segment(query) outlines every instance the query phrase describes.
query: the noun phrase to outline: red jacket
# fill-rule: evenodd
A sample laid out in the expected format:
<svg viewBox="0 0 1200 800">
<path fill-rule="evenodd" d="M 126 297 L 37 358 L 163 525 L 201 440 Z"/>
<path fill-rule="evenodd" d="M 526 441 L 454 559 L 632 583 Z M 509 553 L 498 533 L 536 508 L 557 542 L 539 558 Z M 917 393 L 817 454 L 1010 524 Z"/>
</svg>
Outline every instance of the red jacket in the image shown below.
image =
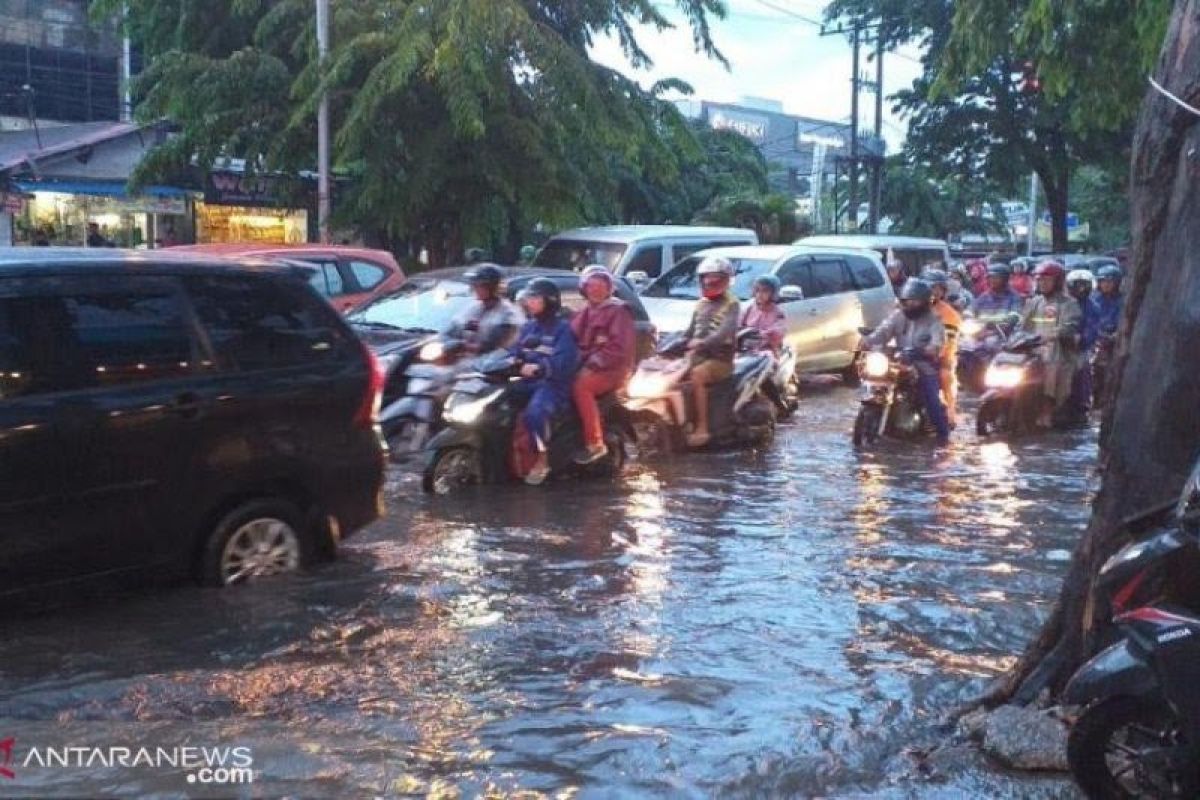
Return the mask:
<svg viewBox="0 0 1200 800">
<path fill-rule="evenodd" d="M 594 372 L 624 375 L 632 372 L 636 357 L 636 331 L 632 312 L 624 303 L 614 297 L 597 306 L 589 303 L 572 317 L 571 326 L 578 342 L 582 367 Z"/>
</svg>

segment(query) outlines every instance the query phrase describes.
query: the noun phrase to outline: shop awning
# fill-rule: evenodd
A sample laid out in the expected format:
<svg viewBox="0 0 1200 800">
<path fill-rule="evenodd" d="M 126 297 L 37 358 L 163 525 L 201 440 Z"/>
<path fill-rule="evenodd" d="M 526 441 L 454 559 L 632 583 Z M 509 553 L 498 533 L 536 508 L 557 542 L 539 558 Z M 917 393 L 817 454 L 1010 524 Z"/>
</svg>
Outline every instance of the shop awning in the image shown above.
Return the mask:
<svg viewBox="0 0 1200 800">
<path fill-rule="evenodd" d="M 124 181 L 85 180 L 43 180 L 39 181 L 19 179 L 11 181 L 11 185 L 20 191 L 30 193 L 41 191 L 105 197 L 124 198 L 129 197 Z M 185 198 L 190 195 L 191 191 L 174 187 L 151 185 L 142 187 L 138 193 L 142 196 L 178 198 Z"/>
</svg>

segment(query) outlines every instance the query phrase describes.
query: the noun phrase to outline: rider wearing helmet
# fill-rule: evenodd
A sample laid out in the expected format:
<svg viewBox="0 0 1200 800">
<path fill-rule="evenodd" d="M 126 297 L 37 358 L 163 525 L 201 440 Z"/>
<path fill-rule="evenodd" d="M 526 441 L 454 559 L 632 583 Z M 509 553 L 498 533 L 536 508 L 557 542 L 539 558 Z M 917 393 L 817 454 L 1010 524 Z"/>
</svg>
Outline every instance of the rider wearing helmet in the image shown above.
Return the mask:
<svg viewBox="0 0 1200 800">
<path fill-rule="evenodd" d="M 941 397 L 940 364 L 946 341 L 945 326 L 932 308 L 932 289 L 926 282 L 911 277 L 906 283 L 900 294 L 900 309 L 892 313 L 866 340 L 867 347 L 880 348 L 894 340 L 901 352 L 909 357 L 916 372 L 919 395 L 937 432 L 939 445 L 949 442 L 950 426 Z"/>
<path fill-rule="evenodd" d="M 998 325 L 1008 332 L 1012 327 L 1011 318 L 1013 314 L 1020 314 L 1025 301 L 1021 296 L 1010 288 L 1009 284 L 1011 271 L 1009 266 L 1001 262 L 988 264 L 986 276 L 988 285 L 986 291 L 975 298 L 972 309 L 974 316 L 985 325 Z"/>
<path fill-rule="evenodd" d="M 952 428 L 957 426 L 957 376 L 958 337 L 962 326 L 962 317 L 958 310 L 949 302 L 948 297 L 950 279 L 946 272 L 939 269 L 927 269 L 923 280 L 930 285 L 932 296 L 932 309 L 942 321 L 945 331 L 945 342 L 940 361 L 940 383 L 949 422 Z"/>
<path fill-rule="evenodd" d="M 1114 335 L 1119 322 L 1123 301 L 1121 293 L 1122 270 L 1116 265 L 1108 264 L 1099 269 L 1097 275 L 1097 291 L 1094 297 L 1097 313 L 1097 318 L 1096 322 L 1098 334 L 1108 336 Z"/>
<path fill-rule="evenodd" d="M 898 298 L 907 279 L 906 271 L 903 262 L 893 257 L 888 260 L 886 264 L 887 275 L 893 290 Z"/>
<path fill-rule="evenodd" d="M 730 291 L 730 285 L 735 272 L 734 266 L 728 259 L 717 256 L 707 256 L 697 266 L 697 275 L 701 285 L 702 296 L 695 309 L 685 335 L 688 341 L 690 369 L 696 413 L 696 427 L 688 437 L 689 446 L 700 447 L 709 442 L 707 386 L 728 378 L 732 373 L 739 312 L 739 301 Z"/>
<path fill-rule="evenodd" d="M 1072 383 L 1077 364 L 1081 337 L 1081 314 L 1078 303 L 1064 291 L 1065 270 L 1061 263 L 1050 259 L 1040 264 L 1035 272 L 1038 294 L 1027 303 L 1023 313 L 1021 330 L 1042 337 L 1041 354 L 1044 364 L 1043 403 L 1037 423 L 1040 428 L 1051 428 L 1055 421 L 1055 415 L 1061 415 L 1072 395 Z"/>
<path fill-rule="evenodd" d="M 950 276 L 947 299 L 960 314 L 969 310 L 974 300 L 974 294 L 970 287 L 970 279 L 966 267 L 960 262 L 955 262 L 949 272 Z"/>
<path fill-rule="evenodd" d="M 503 272 L 497 265 L 486 263 L 477 266 L 464 276 L 475 294 L 477 301 L 454 319 L 442 333 L 446 339 L 462 341 L 465 350 L 472 354 L 480 354 L 507 347 L 512 342 L 521 323 L 520 315 L 514 305 L 503 297 L 501 286 L 504 276 Z"/>
<path fill-rule="evenodd" d="M 1026 299 L 1030 298 L 1034 293 L 1034 282 L 1028 273 L 1028 262 L 1023 259 L 1018 259 L 1013 261 L 1012 268 L 1013 272 L 1011 280 L 1011 287 L 1017 294 Z"/>
<path fill-rule="evenodd" d="M 580 291 L 588 303 L 570 321 L 580 349 L 581 368 L 573 383 L 572 396 L 581 419 L 584 437 L 584 448 L 574 459 L 581 464 L 593 463 L 608 454 L 596 397 L 615 391 L 626 383 L 631 373 L 636 359 L 636 334 L 633 314 L 627 305 L 613 296 L 615 286 L 613 276 L 603 265 L 592 265 L 583 270 L 579 278 Z"/>
<path fill-rule="evenodd" d="M 1086 419 L 1092 394 L 1090 357 L 1097 335 L 1098 311 L 1092 298 L 1095 287 L 1095 278 L 1089 269 L 1073 269 L 1066 276 L 1067 291 L 1078 303 L 1080 310 L 1080 343 L 1076 369 L 1072 384 L 1072 396 L 1069 406 L 1079 420 Z"/>
<path fill-rule="evenodd" d="M 785 315 L 778 305 L 780 286 L 780 280 L 774 275 L 767 274 L 757 277 L 753 284 L 753 303 L 743 312 L 739 325 L 740 329 L 753 328 L 761 334 L 761 349 L 777 355 L 782 345 L 787 329 L 787 321 Z"/>
<path fill-rule="evenodd" d="M 555 415 L 569 406 L 572 385 L 578 365 L 579 355 L 575 336 L 568 321 L 562 317 L 561 293 L 555 282 L 545 277 L 533 279 L 518 297 L 528 317 L 510 352 L 522 361 L 520 391 L 530 399 L 522 415 L 523 425 L 531 440 L 535 456 L 525 479 L 531 485 L 541 484 L 549 474 L 548 451 L 552 421 Z"/>
</svg>

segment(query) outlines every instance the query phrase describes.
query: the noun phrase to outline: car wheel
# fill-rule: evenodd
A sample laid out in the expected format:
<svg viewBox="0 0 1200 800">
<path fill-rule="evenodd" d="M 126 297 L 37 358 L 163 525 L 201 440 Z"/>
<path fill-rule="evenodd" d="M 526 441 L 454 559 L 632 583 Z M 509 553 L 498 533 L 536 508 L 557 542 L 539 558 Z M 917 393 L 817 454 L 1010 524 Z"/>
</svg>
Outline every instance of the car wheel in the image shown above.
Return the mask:
<svg viewBox="0 0 1200 800">
<path fill-rule="evenodd" d="M 213 586 L 227 586 L 296 571 L 313 562 L 315 549 L 312 532 L 305 527 L 303 514 L 291 503 L 280 499 L 261 499 L 248 502 L 227 513 L 212 530 L 202 551 L 200 570 L 201 583 Z"/>
</svg>

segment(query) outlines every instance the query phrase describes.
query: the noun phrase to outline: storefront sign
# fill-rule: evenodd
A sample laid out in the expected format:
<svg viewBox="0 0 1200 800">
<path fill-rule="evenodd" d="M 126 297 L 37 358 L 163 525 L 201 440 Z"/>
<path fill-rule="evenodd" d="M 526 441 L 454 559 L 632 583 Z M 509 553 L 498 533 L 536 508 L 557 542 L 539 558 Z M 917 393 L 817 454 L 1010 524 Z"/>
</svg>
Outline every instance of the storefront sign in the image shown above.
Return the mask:
<svg viewBox="0 0 1200 800">
<path fill-rule="evenodd" d="M 26 196 L 19 194 L 0 193 L 0 211 L 12 214 L 21 214 L 25 211 L 27 204 L 27 200 Z"/>
<path fill-rule="evenodd" d="M 287 207 L 289 203 L 287 197 L 290 181 L 282 176 L 262 175 L 251 176 L 230 172 L 218 172 L 210 172 L 206 179 L 204 195 L 206 203 L 217 205 L 232 205 L 266 207 Z"/>
<path fill-rule="evenodd" d="M 769 122 L 765 117 L 722 109 L 710 111 L 709 121 L 712 128 L 720 130 L 730 130 L 740 134 L 755 143 L 760 145 L 766 142 Z"/>
</svg>

